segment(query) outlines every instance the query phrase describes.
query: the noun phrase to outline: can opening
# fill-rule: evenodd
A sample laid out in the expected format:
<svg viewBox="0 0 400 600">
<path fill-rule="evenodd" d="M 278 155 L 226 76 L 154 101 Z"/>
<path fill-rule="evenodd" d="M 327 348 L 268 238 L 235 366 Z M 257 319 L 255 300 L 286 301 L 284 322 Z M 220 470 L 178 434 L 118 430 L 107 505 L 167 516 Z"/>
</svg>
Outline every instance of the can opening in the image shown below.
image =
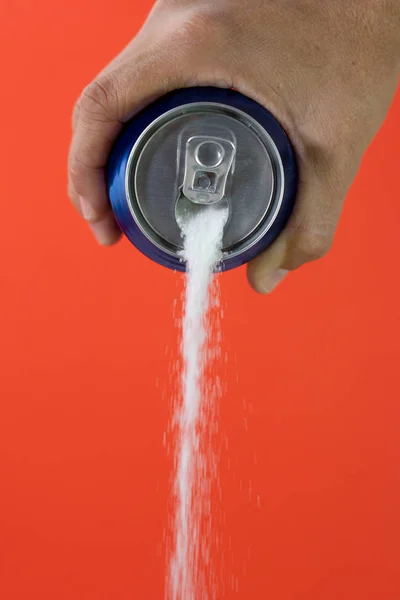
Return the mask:
<svg viewBox="0 0 400 600">
<path fill-rule="evenodd" d="M 176 221 L 182 232 L 184 230 L 188 222 L 192 218 L 200 212 L 207 210 L 223 210 L 226 214 L 224 225 L 224 229 L 229 221 L 230 213 L 230 208 L 228 200 L 225 198 L 217 202 L 210 204 L 194 203 L 182 195 L 181 195 L 176 203 L 175 210 L 175 215 Z"/>
<path fill-rule="evenodd" d="M 223 210 L 226 214 L 225 227 L 229 217 L 230 207 L 225 195 L 226 191 L 228 178 L 231 174 L 236 154 L 236 147 L 233 141 L 220 137 L 201 135 L 193 135 L 185 142 L 184 157 L 184 180 L 180 188 L 180 195 L 175 206 L 175 218 L 182 231 L 190 218 L 207 209 L 211 206 L 217 210 Z M 178 159 L 182 148 L 178 149 Z"/>
<path fill-rule="evenodd" d="M 222 200 L 225 195 L 228 178 L 232 171 L 236 154 L 236 146 L 234 141 L 225 138 L 203 135 L 193 135 L 185 142 L 184 153 L 184 162 L 183 181 L 180 192 L 194 204 L 213 204 Z M 178 160 L 182 153 L 182 148 L 178 148 Z M 180 143 L 183 144 L 183 138 Z"/>
</svg>

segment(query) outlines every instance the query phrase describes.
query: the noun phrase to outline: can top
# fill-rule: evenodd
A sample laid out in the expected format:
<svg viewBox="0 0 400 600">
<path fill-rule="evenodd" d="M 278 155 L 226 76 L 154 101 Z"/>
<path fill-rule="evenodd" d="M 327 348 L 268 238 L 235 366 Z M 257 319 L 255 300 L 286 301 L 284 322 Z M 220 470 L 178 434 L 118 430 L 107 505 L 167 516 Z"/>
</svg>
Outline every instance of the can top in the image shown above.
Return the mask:
<svg viewBox="0 0 400 600">
<path fill-rule="evenodd" d="M 291 153 L 290 145 L 284 133 L 270 114 L 255 103 L 247 99 L 243 110 L 239 100 L 234 104 L 210 101 L 191 101 L 180 104 L 174 98 L 174 104 L 164 112 L 157 107 L 159 114 L 149 121 L 136 138 L 127 158 L 125 173 L 125 194 L 131 216 L 142 233 L 151 243 L 172 257 L 179 256 L 183 243 L 180 221 L 182 215 L 201 209 L 207 204 L 228 203 L 229 217 L 224 229 L 223 246 L 224 261 L 256 251 L 267 238 L 272 238 L 278 225 L 280 208 L 285 194 L 285 177 L 288 172 L 285 157 L 279 152 Z M 236 93 L 225 90 L 226 99 L 242 97 Z M 252 109 L 252 115 L 245 111 L 248 104 Z M 185 97 L 190 91 L 180 93 Z"/>
</svg>

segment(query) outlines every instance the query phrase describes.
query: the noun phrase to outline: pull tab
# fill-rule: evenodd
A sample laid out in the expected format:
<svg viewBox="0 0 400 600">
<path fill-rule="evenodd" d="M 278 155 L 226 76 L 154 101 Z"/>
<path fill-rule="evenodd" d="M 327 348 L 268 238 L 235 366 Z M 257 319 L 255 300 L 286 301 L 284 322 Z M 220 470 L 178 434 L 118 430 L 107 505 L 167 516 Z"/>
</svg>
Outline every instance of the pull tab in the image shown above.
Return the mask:
<svg viewBox="0 0 400 600">
<path fill-rule="evenodd" d="M 224 199 L 228 177 L 233 165 L 236 154 L 236 148 L 233 142 L 219 137 L 201 136 L 194 136 L 189 138 L 186 144 L 185 164 L 184 179 L 182 189 L 182 194 L 193 203 L 198 204 L 209 205 Z"/>
</svg>

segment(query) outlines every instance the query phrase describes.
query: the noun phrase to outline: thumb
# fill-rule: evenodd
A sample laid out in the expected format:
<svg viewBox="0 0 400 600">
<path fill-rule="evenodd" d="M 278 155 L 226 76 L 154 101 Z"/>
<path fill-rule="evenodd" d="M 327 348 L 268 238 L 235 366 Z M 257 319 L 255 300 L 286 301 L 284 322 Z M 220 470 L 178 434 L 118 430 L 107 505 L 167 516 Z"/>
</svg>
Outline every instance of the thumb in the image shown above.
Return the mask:
<svg viewBox="0 0 400 600">
<path fill-rule="evenodd" d="M 264 294 L 272 292 L 288 273 L 306 263 L 323 257 L 330 249 L 340 215 L 344 197 L 342 186 L 337 186 L 333 192 L 334 187 L 329 183 L 330 179 L 329 175 L 321 175 L 319 179 L 315 176 L 301 183 L 294 211 L 285 229 L 268 250 L 248 264 L 247 272 L 250 285 L 258 292 Z"/>
<path fill-rule="evenodd" d="M 266 294 L 272 292 L 287 275 L 290 272 L 286 269 L 282 268 L 287 254 L 288 246 L 288 235 L 285 230 L 266 252 L 256 258 L 248 265 L 247 272 L 248 279 L 251 286 L 254 290 L 262 294 Z"/>
</svg>

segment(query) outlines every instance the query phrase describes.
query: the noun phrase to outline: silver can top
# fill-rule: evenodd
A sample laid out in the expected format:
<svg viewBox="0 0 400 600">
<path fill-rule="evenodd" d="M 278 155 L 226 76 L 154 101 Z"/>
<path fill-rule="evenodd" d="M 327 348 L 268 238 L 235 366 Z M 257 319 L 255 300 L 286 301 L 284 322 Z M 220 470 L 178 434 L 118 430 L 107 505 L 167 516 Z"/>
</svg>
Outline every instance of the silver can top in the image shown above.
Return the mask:
<svg viewBox="0 0 400 600">
<path fill-rule="evenodd" d="M 137 141 L 131 152 L 127 166 L 125 184 L 127 200 L 133 217 L 144 234 L 157 246 L 168 253 L 177 255 L 182 249 L 182 237 L 180 220 L 192 212 L 204 209 L 207 205 L 221 203 L 228 204 L 229 216 L 224 230 L 223 249 L 225 256 L 233 257 L 245 252 L 259 240 L 271 226 L 279 212 L 284 186 L 284 172 L 280 155 L 271 137 L 259 123 L 247 114 L 233 107 L 211 103 L 192 103 L 169 111 L 150 124 Z"/>
</svg>

